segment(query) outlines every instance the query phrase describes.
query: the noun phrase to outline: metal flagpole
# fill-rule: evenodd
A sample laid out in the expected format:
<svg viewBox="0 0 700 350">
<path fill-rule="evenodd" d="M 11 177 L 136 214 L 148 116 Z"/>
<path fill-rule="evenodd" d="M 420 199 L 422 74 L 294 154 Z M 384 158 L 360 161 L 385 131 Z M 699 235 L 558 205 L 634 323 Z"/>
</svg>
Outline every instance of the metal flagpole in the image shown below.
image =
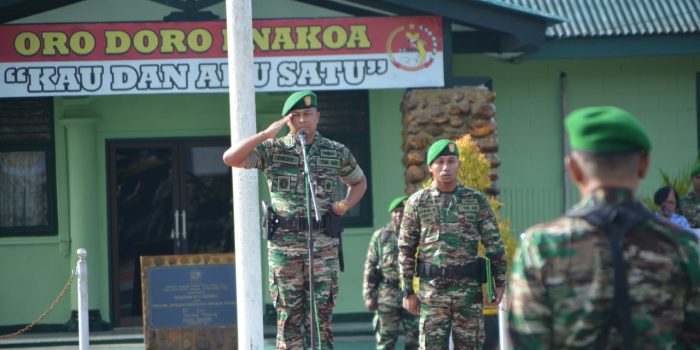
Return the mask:
<svg viewBox="0 0 700 350">
<path fill-rule="evenodd" d="M 263 349 L 263 320 L 261 270 L 260 229 L 258 211 L 259 195 L 258 190 L 257 171 L 233 168 L 234 233 L 235 251 L 238 349 Z M 252 0 L 226 0 L 228 64 L 231 144 L 236 144 L 243 139 L 256 133 L 256 119 L 255 96 L 253 77 Z"/>
</svg>

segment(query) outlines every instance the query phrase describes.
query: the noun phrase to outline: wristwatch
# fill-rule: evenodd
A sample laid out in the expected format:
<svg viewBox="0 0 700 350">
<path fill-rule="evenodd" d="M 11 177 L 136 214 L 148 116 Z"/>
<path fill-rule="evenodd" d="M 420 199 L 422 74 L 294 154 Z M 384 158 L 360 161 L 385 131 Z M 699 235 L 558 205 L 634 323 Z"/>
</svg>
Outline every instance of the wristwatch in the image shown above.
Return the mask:
<svg viewBox="0 0 700 350">
<path fill-rule="evenodd" d="M 403 297 L 405 298 L 411 295 L 414 295 L 414 291 L 413 288 L 407 288 L 402 290 Z"/>
</svg>

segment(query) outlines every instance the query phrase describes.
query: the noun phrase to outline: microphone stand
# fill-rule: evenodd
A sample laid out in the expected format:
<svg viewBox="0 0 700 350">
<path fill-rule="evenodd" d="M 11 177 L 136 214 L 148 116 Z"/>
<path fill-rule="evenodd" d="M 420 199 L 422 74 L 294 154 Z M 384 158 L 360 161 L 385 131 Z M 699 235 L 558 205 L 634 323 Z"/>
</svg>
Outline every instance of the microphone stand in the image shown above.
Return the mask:
<svg viewBox="0 0 700 350">
<path fill-rule="evenodd" d="M 313 206 L 316 223 L 320 223 L 321 219 L 315 196 L 316 191 L 308 163 L 306 151 L 306 133 L 302 131 L 296 134 L 300 142 L 306 180 L 306 203 L 307 211 L 308 239 L 307 243 L 308 249 L 308 261 L 309 267 L 308 271 L 309 287 L 309 295 L 310 325 L 309 329 L 311 342 L 310 343 L 312 350 L 316 350 L 316 327 L 317 320 L 315 298 L 314 273 L 314 252 L 313 229 L 312 220 L 309 211 L 309 197 Z"/>
</svg>

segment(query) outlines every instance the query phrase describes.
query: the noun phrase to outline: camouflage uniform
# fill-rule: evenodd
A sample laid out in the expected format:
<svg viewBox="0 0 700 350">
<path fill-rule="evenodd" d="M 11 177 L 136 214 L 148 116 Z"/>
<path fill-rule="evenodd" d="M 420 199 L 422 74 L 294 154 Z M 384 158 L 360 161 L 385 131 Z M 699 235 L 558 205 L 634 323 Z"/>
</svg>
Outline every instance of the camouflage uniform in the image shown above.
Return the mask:
<svg viewBox="0 0 700 350">
<path fill-rule="evenodd" d="M 683 197 L 680 200 L 679 206 L 683 216 L 687 218 L 691 228 L 700 228 L 700 191 L 692 190 Z"/>
<path fill-rule="evenodd" d="M 398 236 L 393 224 L 389 222 L 384 228 L 374 232 L 371 238 L 365 264 L 363 290 L 364 300 L 376 300 L 378 305 L 373 323 L 375 328 L 378 350 L 395 348 L 399 332 L 400 323 L 402 323 L 406 340 L 405 349 L 418 349 L 418 330 L 417 317 L 402 307 L 402 298 L 399 286 L 398 255 Z"/>
<path fill-rule="evenodd" d="M 511 298 L 509 324 L 513 349 L 591 349 L 604 328 L 610 330 L 606 349 L 622 349 L 622 336 L 616 327 L 609 327 L 608 322 L 615 313 L 614 296 L 614 276 L 610 251 L 605 233 L 581 218 L 563 217 L 554 221 L 533 227 L 522 235 L 519 249 L 516 255 L 509 285 Z M 625 232 L 621 248 L 626 261 L 631 320 L 636 336 L 635 349 L 700 349 L 700 266 L 697 237 L 664 220 L 648 219 Z M 579 203 L 579 207 L 588 207 L 606 204 L 634 203 L 632 191 L 619 189 L 601 190 Z"/>
<path fill-rule="evenodd" d="M 505 286 L 506 257 L 495 217 L 485 196 L 476 190 L 458 184 L 453 193 L 442 193 L 435 186 L 419 191 L 410 197 L 406 203 L 399 239 L 399 262 L 403 281 L 412 281 L 416 268 L 416 250 L 420 261 L 441 267 L 452 267 L 464 265 L 477 257 L 479 240 L 485 246 L 487 257 L 491 259 L 497 288 Z M 420 349 L 447 349 L 451 330 L 455 349 L 480 349 L 484 343 L 483 299 L 480 281 L 472 279 L 457 279 L 442 277 L 428 278 L 421 275 L 418 298 L 420 303 L 419 339 Z"/>
<path fill-rule="evenodd" d="M 304 349 L 304 335 L 309 336 L 308 273 L 308 230 L 300 232 L 295 228 L 280 227 L 268 242 L 269 288 L 272 300 L 277 313 L 277 349 Z M 268 182 L 272 206 L 279 217 L 289 219 L 296 218 L 306 222 L 305 181 L 303 174 L 303 162 L 298 144 L 291 133 L 282 138 L 265 140 L 247 157 L 244 167 L 262 169 Z M 317 191 L 315 195 L 321 216 L 329 211 L 334 200 L 333 195 L 338 179 L 347 184 L 357 183 L 364 175 L 351 153 L 344 145 L 325 138 L 317 132 L 312 144 L 306 146 L 310 170 L 314 175 Z M 338 293 L 337 258 L 338 238 L 328 237 L 322 229 L 314 231 L 315 254 L 314 259 L 314 273 L 317 310 L 322 349 L 333 349 L 333 336 L 330 327 L 333 307 Z"/>
</svg>

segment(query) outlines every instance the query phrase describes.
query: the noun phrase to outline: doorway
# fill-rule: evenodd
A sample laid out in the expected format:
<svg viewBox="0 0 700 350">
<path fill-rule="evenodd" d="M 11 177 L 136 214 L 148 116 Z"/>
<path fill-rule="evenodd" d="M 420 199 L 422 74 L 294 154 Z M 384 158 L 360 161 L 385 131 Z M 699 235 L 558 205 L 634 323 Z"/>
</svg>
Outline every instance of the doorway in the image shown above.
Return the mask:
<svg viewBox="0 0 700 350">
<path fill-rule="evenodd" d="M 228 139 L 224 138 L 197 139 L 112 140 L 107 142 L 108 155 L 110 236 L 111 250 L 111 292 L 114 326 L 142 326 L 142 311 L 139 256 L 148 255 L 184 254 L 233 252 L 233 227 L 231 170 L 222 162 L 222 155 L 228 144 Z"/>
</svg>

